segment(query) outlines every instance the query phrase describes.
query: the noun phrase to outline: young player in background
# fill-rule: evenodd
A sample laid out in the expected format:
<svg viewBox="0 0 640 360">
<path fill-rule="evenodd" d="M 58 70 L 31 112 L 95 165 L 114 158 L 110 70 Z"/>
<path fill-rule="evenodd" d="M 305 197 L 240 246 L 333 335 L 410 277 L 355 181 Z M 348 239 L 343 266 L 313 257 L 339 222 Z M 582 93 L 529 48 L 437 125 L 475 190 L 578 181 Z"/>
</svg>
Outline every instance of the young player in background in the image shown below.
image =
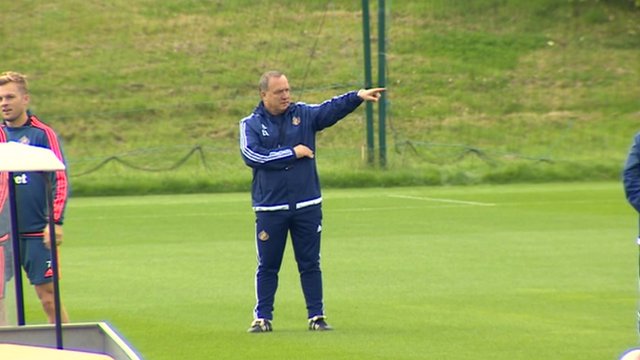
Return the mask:
<svg viewBox="0 0 640 360">
<path fill-rule="evenodd" d="M 57 171 L 52 173 L 30 172 L 13 173 L 13 178 L 8 180 L 15 183 L 16 192 L 18 229 L 20 236 L 20 245 L 21 264 L 35 290 L 50 323 L 55 323 L 56 317 L 53 278 L 53 271 L 51 267 L 51 246 L 58 246 L 62 240 L 62 226 L 68 193 L 68 180 L 66 171 Z M 64 159 L 59 140 L 54 130 L 28 111 L 30 98 L 26 76 L 15 72 L 0 73 L 0 108 L 2 116 L 2 131 L 6 134 L 7 140 L 29 145 L 51 149 L 64 164 Z M 53 200 L 53 217 L 55 224 L 56 240 L 57 244 L 50 244 L 48 197 Z M 61 306 L 60 313 L 62 322 L 69 322 L 66 310 Z M 50 176 L 49 182 L 43 176 Z M 47 189 L 46 184 L 50 184 L 51 188 Z"/>
<path fill-rule="evenodd" d="M 10 229 L 11 225 L 8 197 L 8 172 L 0 172 L 0 326 L 8 325 L 5 300 L 7 291 L 6 286 L 13 276 L 13 263 L 12 258 Z M 6 142 L 6 136 L 4 132 L 0 131 L 0 143 Z"/>
</svg>

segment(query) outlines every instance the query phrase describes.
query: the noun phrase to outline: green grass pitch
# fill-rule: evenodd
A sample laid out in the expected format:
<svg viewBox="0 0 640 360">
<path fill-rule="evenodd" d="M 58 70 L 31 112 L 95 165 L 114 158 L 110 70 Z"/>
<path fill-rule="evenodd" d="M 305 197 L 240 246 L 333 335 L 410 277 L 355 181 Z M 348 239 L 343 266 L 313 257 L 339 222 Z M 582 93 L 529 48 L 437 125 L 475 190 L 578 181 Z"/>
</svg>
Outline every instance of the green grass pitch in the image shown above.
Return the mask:
<svg viewBox="0 0 640 360">
<path fill-rule="evenodd" d="M 328 333 L 313 333 L 306 330 L 305 310 L 290 244 L 284 261 L 276 304 L 273 334 L 246 334 L 254 301 L 255 246 L 253 241 L 254 221 L 248 193 L 140 197 L 74 198 L 69 202 L 62 257 L 62 296 L 73 322 L 108 321 L 118 329 L 146 359 L 294 359 L 313 358 L 344 359 L 612 359 L 637 343 L 635 320 L 637 272 L 636 215 L 625 202 L 620 183 L 563 184 L 325 190 L 322 257 L 327 317 L 336 330 Z M 45 321 L 30 289 L 26 292 L 28 324 Z"/>
</svg>

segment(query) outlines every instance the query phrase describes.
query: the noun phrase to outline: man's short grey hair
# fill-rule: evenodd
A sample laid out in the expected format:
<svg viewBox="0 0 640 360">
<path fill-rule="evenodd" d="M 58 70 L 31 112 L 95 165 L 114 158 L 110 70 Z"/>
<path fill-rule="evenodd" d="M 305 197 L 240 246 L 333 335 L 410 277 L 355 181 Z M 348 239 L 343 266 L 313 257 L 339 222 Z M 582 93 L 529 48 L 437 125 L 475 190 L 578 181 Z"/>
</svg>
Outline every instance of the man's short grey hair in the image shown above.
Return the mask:
<svg viewBox="0 0 640 360">
<path fill-rule="evenodd" d="M 268 71 L 263 74 L 260 79 L 259 84 L 259 91 L 261 92 L 265 92 L 268 90 L 269 80 L 272 78 L 278 78 L 284 75 L 281 71 L 273 70 L 272 71 Z"/>
</svg>

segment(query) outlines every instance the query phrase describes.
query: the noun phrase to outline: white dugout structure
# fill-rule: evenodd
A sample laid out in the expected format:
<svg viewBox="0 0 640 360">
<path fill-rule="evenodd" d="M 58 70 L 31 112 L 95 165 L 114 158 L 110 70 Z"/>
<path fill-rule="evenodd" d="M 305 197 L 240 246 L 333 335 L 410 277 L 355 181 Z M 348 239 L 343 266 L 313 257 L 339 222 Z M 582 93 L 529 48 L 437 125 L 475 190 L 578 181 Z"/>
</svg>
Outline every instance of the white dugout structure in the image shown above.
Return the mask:
<svg viewBox="0 0 640 360">
<path fill-rule="evenodd" d="M 22 281 L 19 251 L 19 237 L 16 231 L 17 225 L 15 191 L 12 173 L 29 171 L 45 173 L 66 169 L 64 165 L 51 150 L 12 142 L 0 143 L 0 173 L 3 179 L 12 179 L 3 184 L 6 196 L 4 205 L 10 210 L 5 225 L 10 226 L 10 237 L 7 244 L 11 248 L 6 253 L 13 257 L 13 278 L 9 279 L 1 278 L 5 285 L 0 312 L 8 324 L 0 324 L 0 359 L 39 360 L 138 360 L 142 358 L 116 330 L 106 322 L 92 323 L 62 324 L 60 314 L 60 296 L 57 253 L 52 246 L 52 264 L 56 307 L 57 311 L 55 324 L 39 325 L 29 325 L 25 323 Z M 15 304 L 15 323 L 9 319 L 11 310 L 6 307 Z M 49 221 L 50 225 L 51 243 L 55 243 L 55 235 L 53 221 Z M 49 213 L 52 217 L 52 202 L 49 198 Z M 15 298 L 11 293 L 11 282 L 15 290 Z"/>
</svg>

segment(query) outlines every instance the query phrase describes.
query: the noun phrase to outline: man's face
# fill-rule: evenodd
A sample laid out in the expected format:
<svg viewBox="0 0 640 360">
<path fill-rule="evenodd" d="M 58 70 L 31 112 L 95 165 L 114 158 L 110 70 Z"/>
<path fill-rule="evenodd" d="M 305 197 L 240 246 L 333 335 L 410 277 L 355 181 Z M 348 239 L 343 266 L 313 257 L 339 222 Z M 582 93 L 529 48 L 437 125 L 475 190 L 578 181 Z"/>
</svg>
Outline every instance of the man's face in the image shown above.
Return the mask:
<svg viewBox="0 0 640 360">
<path fill-rule="evenodd" d="M 261 97 L 267 111 L 273 115 L 279 115 L 285 112 L 290 103 L 290 90 L 288 81 L 285 75 L 278 77 L 273 77 L 269 79 L 268 87 L 267 91 L 261 92 Z"/>
<path fill-rule="evenodd" d="M 10 83 L 12 82 L 0 86 L 0 109 L 3 120 L 10 124 L 18 121 L 26 120 L 26 113 L 29 103 L 29 95 L 24 93 L 16 83 Z"/>
</svg>

